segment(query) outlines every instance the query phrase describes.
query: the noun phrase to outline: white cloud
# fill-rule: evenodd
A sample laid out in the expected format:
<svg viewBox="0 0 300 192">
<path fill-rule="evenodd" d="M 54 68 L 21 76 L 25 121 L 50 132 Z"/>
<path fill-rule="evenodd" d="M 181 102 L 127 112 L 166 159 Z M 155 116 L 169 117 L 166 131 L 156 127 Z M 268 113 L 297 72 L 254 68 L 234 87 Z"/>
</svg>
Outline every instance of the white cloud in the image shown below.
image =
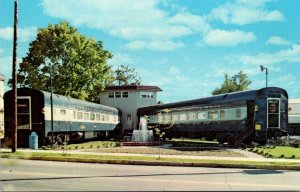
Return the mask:
<svg viewBox="0 0 300 192">
<path fill-rule="evenodd" d="M 238 44 L 252 42 L 256 40 L 256 36 L 251 32 L 246 32 L 238 30 L 228 31 L 222 30 L 216 29 L 218 30 L 213 30 L 208 33 L 203 39 L 204 43 L 210 46 L 234 46 Z"/>
<path fill-rule="evenodd" d="M 129 49 L 135 50 L 140 49 L 146 49 L 160 51 L 171 51 L 185 46 L 184 45 L 182 42 L 164 41 L 133 41 L 129 43 L 125 46 Z"/>
<path fill-rule="evenodd" d="M 84 25 L 94 29 L 102 30 L 109 34 L 129 41 L 129 43 L 125 46 L 130 49 L 149 49 L 163 51 L 169 51 L 183 47 L 183 43 L 174 40 L 178 38 L 209 30 L 210 27 L 203 17 L 189 13 L 184 9 L 177 8 L 178 12 L 174 15 L 166 11 L 159 8 L 159 5 L 168 3 L 167 1 L 155 0 L 139 1 L 141 0 L 118 0 L 114 1 L 100 0 L 83 0 L 79 1 L 75 0 L 43 0 L 43 6 L 45 14 L 58 18 L 65 19 L 77 26 Z"/>
<path fill-rule="evenodd" d="M 294 44 L 290 49 L 282 50 L 278 52 L 272 53 L 261 53 L 257 55 L 251 55 L 253 56 L 245 55 L 239 56 L 238 60 L 243 63 L 245 64 L 262 65 L 269 65 L 278 63 L 285 62 L 293 63 L 300 62 L 300 45 Z"/>
<path fill-rule="evenodd" d="M 281 21 L 284 19 L 283 15 L 280 11 L 276 10 L 272 10 L 270 11 L 265 9 L 264 6 L 267 1 L 261 1 L 257 0 L 253 1 L 239 0 L 235 3 L 227 3 L 216 8 L 212 10 L 208 17 L 211 19 L 219 20 L 226 24 L 230 23 L 231 24 L 235 24 L 242 25 L 259 22 L 264 21 Z"/>
<path fill-rule="evenodd" d="M 27 42 L 34 38 L 36 36 L 37 32 L 37 27 L 25 27 L 23 28 L 19 27 L 18 30 L 18 39 L 22 42 Z M 13 28 L 11 27 L 7 27 L 3 28 L 0 28 L 0 38 L 1 38 L 5 40 L 13 40 Z"/>
<path fill-rule="evenodd" d="M 114 54 L 112 58 L 113 59 L 108 60 L 108 62 L 109 64 L 118 66 L 121 65 L 129 65 L 134 63 L 135 61 L 135 59 L 131 56 L 127 54 L 126 54 L 116 53 L 118 54 Z"/>
<path fill-rule="evenodd" d="M 281 45 L 289 45 L 292 44 L 288 41 L 280 37 L 276 36 L 271 36 L 266 42 L 266 44 Z"/>
</svg>

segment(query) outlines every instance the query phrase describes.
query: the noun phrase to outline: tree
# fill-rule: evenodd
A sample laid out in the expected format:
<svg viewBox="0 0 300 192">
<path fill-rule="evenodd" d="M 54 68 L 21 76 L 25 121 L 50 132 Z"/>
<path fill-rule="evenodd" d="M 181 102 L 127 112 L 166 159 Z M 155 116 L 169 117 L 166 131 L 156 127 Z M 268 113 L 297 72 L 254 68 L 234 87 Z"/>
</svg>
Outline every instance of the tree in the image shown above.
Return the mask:
<svg viewBox="0 0 300 192">
<path fill-rule="evenodd" d="M 21 87 L 28 87 L 41 90 L 50 91 L 50 73 L 52 68 L 53 92 L 59 94 L 76 98 L 94 101 L 98 96 L 100 91 L 103 90 L 107 82 L 112 82 L 112 72 L 111 67 L 107 64 L 107 60 L 113 56 L 109 51 L 103 49 L 102 41 L 97 41 L 92 38 L 87 38 L 83 35 L 79 33 L 77 29 L 71 26 L 67 22 L 63 21 L 55 25 L 49 24 L 47 28 L 43 28 L 39 29 L 36 39 L 30 43 L 29 51 L 20 64 L 20 67 L 18 71 L 18 85 Z"/>
<path fill-rule="evenodd" d="M 137 72 L 136 72 L 134 68 L 131 68 L 127 65 L 120 65 L 114 72 L 114 80 L 112 83 L 112 84 L 116 84 L 120 86 L 121 85 L 140 85 L 141 83 L 141 79 Z"/>
<path fill-rule="evenodd" d="M 220 88 L 215 88 L 217 89 L 213 90 L 211 94 L 214 95 L 222 94 L 227 93 L 233 92 L 242 91 L 248 90 L 249 85 L 253 82 L 250 80 L 248 80 L 247 74 L 244 74 L 243 71 L 241 71 L 237 74 L 236 74 L 230 78 L 229 78 L 228 74 L 224 74 L 225 78 L 225 79 L 223 83 Z"/>
</svg>

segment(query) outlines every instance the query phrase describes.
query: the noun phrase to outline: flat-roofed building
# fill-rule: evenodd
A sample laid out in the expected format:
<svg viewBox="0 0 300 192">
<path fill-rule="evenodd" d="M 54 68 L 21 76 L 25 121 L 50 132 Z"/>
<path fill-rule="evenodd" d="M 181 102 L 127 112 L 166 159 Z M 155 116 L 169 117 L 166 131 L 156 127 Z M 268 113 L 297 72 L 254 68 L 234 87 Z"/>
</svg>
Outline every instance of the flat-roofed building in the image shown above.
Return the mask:
<svg viewBox="0 0 300 192">
<path fill-rule="evenodd" d="M 100 93 L 100 104 L 106 105 L 118 108 L 122 111 L 122 131 L 123 135 L 130 133 L 135 129 L 137 129 L 138 120 L 137 115 L 137 109 L 141 107 L 151 106 L 157 104 L 157 92 L 162 91 L 159 87 L 155 86 L 133 85 L 129 85 L 127 86 L 111 86 L 107 87 L 104 91 Z"/>
</svg>

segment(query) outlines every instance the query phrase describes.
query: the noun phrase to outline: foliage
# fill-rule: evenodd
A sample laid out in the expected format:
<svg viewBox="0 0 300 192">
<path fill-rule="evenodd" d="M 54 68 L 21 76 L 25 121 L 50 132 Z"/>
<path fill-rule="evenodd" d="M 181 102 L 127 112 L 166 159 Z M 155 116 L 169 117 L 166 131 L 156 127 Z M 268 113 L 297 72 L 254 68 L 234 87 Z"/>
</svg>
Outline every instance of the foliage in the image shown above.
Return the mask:
<svg viewBox="0 0 300 192">
<path fill-rule="evenodd" d="M 18 85 L 21 87 L 28 87 L 41 90 L 49 91 L 51 90 L 50 81 L 50 72 L 52 75 L 52 84 L 53 92 L 59 94 L 81 99 L 84 99 L 94 101 L 98 96 L 100 91 L 104 89 L 106 83 L 112 81 L 112 72 L 110 67 L 106 62 L 113 55 L 108 51 L 103 49 L 102 42 L 86 37 L 79 33 L 77 29 L 71 26 L 67 22 L 63 21 L 55 25 L 49 24 L 47 28 L 43 28 L 39 29 L 36 39 L 30 43 L 29 51 L 20 64 L 20 67 L 18 71 Z"/>
<path fill-rule="evenodd" d="M 217 89 L 213 90 L 211 94 L 214 95 L 222 94 L 227 93 L 233 92 L 242 91 L 248 90 L 248 86 L 250 85 L 252 81 L 248 80 L 247 74 L 244 74 L 243 71 L 238 72 L 240 73 L 233 75 L 235 76 L 229 77 L 229 75 L 228 74 L 224 74 L 225 79 L 223 83 L 220 88 L 215 88 Z"/>
<path fill-rule="evenodd" d="M 141 83 L 141 79 L 137 72 L 136 72 L 134 68 L 131 68 L 127 65 L 120 65 L 114 72 L 114 80 L 112 83 L 112 84 L 116 84 L 120 86 L 121 85 L 140 85 Z"/>
</svg>

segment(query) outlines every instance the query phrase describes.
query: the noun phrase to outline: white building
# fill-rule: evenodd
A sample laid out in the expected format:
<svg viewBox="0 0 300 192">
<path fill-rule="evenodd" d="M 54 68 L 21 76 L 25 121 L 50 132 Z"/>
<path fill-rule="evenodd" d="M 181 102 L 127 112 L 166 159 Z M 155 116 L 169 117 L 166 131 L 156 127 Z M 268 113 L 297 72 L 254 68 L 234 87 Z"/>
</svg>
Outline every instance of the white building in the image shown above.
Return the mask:
<svg viewBox="0 0 300 192">
<path fill-rule="evenodd" d="M 4 74 L 3 76 L 0 72 L 0 131 L 3 131 L 4 129 L 4 98 L 3 100 L 4 94 Z"/>
<path fill-rule="evenodd" d="M 155 86 L 130 85 L 128 86 L 113 86 L 107 87 L 104 91 L 100 93 L 100 104 L 106 105 L 118 108 L 122 111 L 122 133 L 125 135 L 132 132 L 135 129 L 137 129 L 138 120 L 137 115 L 137 109 L 141 107 L 151 106 L 157 104 L 157 92 L 162 91 L 159 87 Z"/>
</svg>

